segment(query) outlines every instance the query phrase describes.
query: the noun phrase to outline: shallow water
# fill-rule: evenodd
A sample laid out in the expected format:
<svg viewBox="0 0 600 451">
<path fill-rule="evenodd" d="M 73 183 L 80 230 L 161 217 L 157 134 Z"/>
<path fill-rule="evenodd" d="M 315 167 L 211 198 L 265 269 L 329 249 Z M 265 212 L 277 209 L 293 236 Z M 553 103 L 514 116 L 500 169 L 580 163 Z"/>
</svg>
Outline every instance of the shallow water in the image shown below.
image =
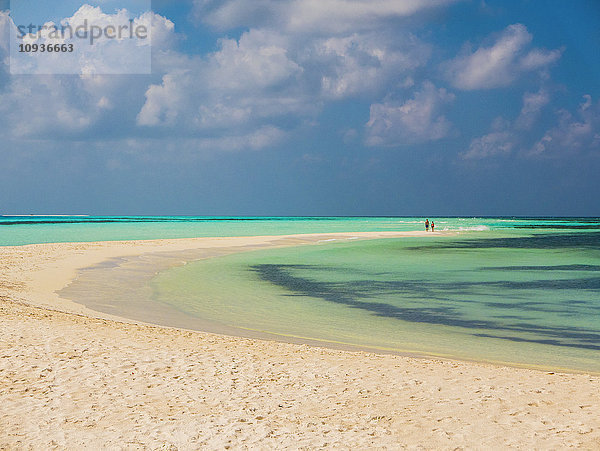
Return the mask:
<svg viewBox="0 0 600 451">
<path fill-rule="evenodd" d="M 164 272 L 153 280 L 154 299 L 175 306 L 193 316 L 237 327 L 384 349 L 545 367 L 600 371 L 600 257 L 598 248 L 585 250 L 547 243 L 536 247 L 542 238 L 538 236 L 527 246 L 528 239 L 511 237 L 457 239 L 394 239 L 259 251 L 197 262 Z"/>
<path fill-rule="evenodd" d="M 407 231 L 423 229 L 423 218 L 401 217 L 183 217 L 179 216 L 157 217 L 134 217 L 58 216 L 0 216 L 0 246 L 19 245 L 38 243 L 83 242 L 206 237 L 217 236 L 243 236 L 375 231 Z M 435 218 L 438 230 L 491 230 L 521 227 L 525 228 L 552 225 L 556 227 L 599 227 L 593 219 L 572 219 L 554 218 L 541 221 L 524 218 Z"/>
<path fill-rule="evenodd" d="M 447 223 L 456 230 L 461 227 L 469 230 L 453 236 L 355 241 L 328 241 L 314 245 L 236 253 L 224 252 L 219 256 L 192 254 L 164 255 L 113 264 L 92 270 L 66 293 L 67 297 L 85 303 L 93 290 L 97 299 L 91 308 L 158 323 L 204 330 L 264 333 L 379 349 L 545 368 L 600 372 L 600 221 L 580 219 L 474 219 L 450 218 Z M 437 219 L 438 230 L 445 220 Z M 101 304 L 111 298 L 110 306 Z"/>
</svg>

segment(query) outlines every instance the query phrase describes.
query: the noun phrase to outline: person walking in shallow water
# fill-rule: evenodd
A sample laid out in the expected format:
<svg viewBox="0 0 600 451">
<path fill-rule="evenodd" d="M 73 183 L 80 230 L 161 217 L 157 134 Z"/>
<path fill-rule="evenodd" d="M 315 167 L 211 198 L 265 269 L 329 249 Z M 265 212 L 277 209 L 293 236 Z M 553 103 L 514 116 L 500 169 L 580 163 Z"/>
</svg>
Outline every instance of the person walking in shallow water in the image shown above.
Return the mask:
<svg viewBox="0 0 600 451">
<path fill-rule="evenodd" d="M 430 220 L 426 219 L 425 224 L 426 231 L 429 231 L 429 221 Z"/>
<path fill-rule="evenodd" d="M 434 232 L 435 224 L 433 220 L 431 222 L 431 231 Z"/>
</svg>

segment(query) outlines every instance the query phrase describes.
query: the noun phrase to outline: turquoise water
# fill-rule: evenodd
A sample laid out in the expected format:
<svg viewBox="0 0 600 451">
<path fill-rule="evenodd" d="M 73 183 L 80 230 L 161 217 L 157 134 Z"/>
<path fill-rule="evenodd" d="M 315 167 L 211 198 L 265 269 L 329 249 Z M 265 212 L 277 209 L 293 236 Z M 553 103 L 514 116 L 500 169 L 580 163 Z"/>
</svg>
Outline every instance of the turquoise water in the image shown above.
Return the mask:
<svg viewBox="0 0 600 451">
<path fill-rule="evenodd" d="M 564 369 L 600 372 L 600 221 L 537 221 L 527 223 L 513 222 L 513 226 L 466 232 L 456 236 L 323 243 L 313 246 L 264 250 L 198 261 L 160 273 L 152 282 L 154 300 L 206 321 L 244 329 L 386 350 L 504 363 L 557 370 Z"/>
<path fill-rule="evenodd" d="M 313 245 L 266 249 L 202 259 L 198 254 L 155 256 L 156 261 L 143 258 L 144 271 L 140 262 L 116 262 L 88 271 L 66 296 L 83 303 L 94 295 L 96 301 L 85 304 L 101 311 L 187 328 L 249 331 L 385 350 L 545 368 L 600 372 L 600 218 L 435 218 L 437 230 L 452 230 L 458 233 L 437 237 L 323 242 Z M 51 241 L 77 241 L 204 236 L 267 235 L 343 231 L 422 230 L 422 218 L 90 218 L 50 220 L 35 218 L 32 224 L 2 218 L 6 225 L 0 226 L 0 242 L 4 244 Z M 175 266 L 185 259 L 187 265 Z"/>
<path fill-rule="evenodd" d="M 386 239 L 259 251 L 199 261 L 161 273 L 152 282 L 154 300 L 172 306 L 192 316 L 224 325 L 279 334 L 389 350 L 557 369 L 600 371 L 600 232 L 544 234 L 527 237 L 506 233 L 475 232 L 464 237 Z"/>
<path fill-rule="evenodd" d="M 172 238 L 190 238 L 194 237 L 274 235 L 306 233 L 354 232 L 369 231 L 405 231 L 422 229 L 423 218 L 399 217 L 248 217 L 120 217 L 72 216 L 0 216 L 0 246 L 42 243 L 109 241 Z M 529 227 L 533 221 L 526 218 L 435 218 L 438 230 L 493 230 L 518 227 Z M 573 220 L 583 226 L 590 225 L 589 219 L 581 218 L 577 220 L 571 219 L 556 218 L 543 220 L 545 225 L 574 225 Z"/>
</svg>

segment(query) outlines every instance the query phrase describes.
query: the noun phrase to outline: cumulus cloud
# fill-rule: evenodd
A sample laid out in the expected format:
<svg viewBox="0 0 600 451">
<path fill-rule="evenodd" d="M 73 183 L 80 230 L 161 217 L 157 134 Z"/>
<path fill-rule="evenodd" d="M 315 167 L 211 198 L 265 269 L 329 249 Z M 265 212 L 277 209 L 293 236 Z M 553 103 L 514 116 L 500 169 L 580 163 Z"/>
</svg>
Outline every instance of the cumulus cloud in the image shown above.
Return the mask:
<svg viewBox="0 0 600 451">
<path fill-rule="evenodd" d="M 597 152 L 600 148 L 600 102 L 594 103 L 590 95 L 584 95 L 584 102 L 580 104 L 575 114 L 573 114 L 566 110 L 559 110 L 558 114 L 559 118 L 556 126 L 546 131 L 542 138 L 535 143 L 528 153 L 529 156 L 541 156 L 560 157 L 580 153 Z"/>
<path fill-rule="evenodd" d="M 454 95 L 441 88 L 436 88 L 431 82 L 425 82 L 420 91 L 416 92 L 413 98 L 402 103 L 390 101 L 371 105 L 369 122 L 366 124 L 367 132 L 366 144 L 372 146 L 398 146 L 438 140 L 449 135 L 452 125 L 440 112 L 444 105 L 454 100 Z"/>
<path fill-rule="evenodd" d="M 240 37 L 239 42 L 234 39 L 220 39 L 220 45 L 221 49 L 209 58 L 209 69 L 207 75 L 208 80 L 214 88 L 235 91 L 260 89 L 277 86 L 302 72 L 300 66 L 288 56 L 288 44 L 286 38 L 279 34 L 260 30 L 251 30 Z"/>
<path fill-rule="evenodd" d="M 179 111 L 181 102 L 185 100 L 184 92 L 185 86 L 191 83 L 190 78 L 194 78 L 188 73 L 180 73 L 174 72 L 162 76 L 162 84 L 158 85 L 151 85 L 145 92 L 146 100 L 137 117 L 138 124 L 152 126 L 162 124 L 174 124 L 178 118 Z M 183 80 L 186 82 L 184 86 Z"/>
<path fill-rule="evenodd" d="M 522 144 L 525 138 L 524 133 L 532 128 L 542 110 L 550 101 L 550 95 L 543 87 L 538 92 L 532 93 L 527 92 L 523 96 L 523 104 L 519 116 L 513 121 L 508 121 L 500 117 L 495 119 L 491 127 L 491 132 L 482 136 L 472 139 L 468 149 L 460 154 L 461 158 L 468 160 L 474 160 L 506 155 L 519 148 Z"/>
<path fill-rule="evenodd" d="M 28 31 L 22 24 L 20 29 L 12 28 L 12 41 L 26 44 L 71 46 L 72 52 L 14 52 L 11 61 L 11 73 L 16 74 L 149 74 L 151 70 L 151 43 L 160 48 L 166 47 L 173 38 L 174 24 L 169 20 L 150 11 L 135 16 L 125 9 L 121 9 L 112 14 L 104 13 L 101 8 L 84 4 L 70 17 L 64 18 L 59 23 L 47 22 L 41 30 L 31 33 L 21 34 Z"/>
<path fill-rule="evenodd" d="M 453 3 L 458 0 L 430 0 L 426 2 L 419 0 L 224 0 L 194 0 L 194 15 L 197 20 L 222 30 L 244 27 L 266 27 L 275 26 L 279 29 L 294 32 L 327 33 L 337 33 L 360 30 L 371 29 L 382 20 L 410 16 L 424 10 Z"/>
<path fill-rule="evenodd" d="M 145 90 L 134 80 L 124 77 L 91 76 L 67 77 L 55 75 L 29 77 L 15 76 L 10 77 L 4 90 L 0 91 L 0 114 L 3 119 L 0 128 L 0 135 L 16 138 L 29 138 L 45 140 L 88 139 L 108 135 L 112 136 L 135 132 L 127 127 L 135 124 L 134 118 Z"/>
<path fill-rule="evenodd" d="M 507 27 L 499 36 L 491 46 L 481 46 L 474 52 L 467 50 L 457 57 L 442 66 L 448 79 L 455 88 L 466 90 L 485 89 L 501 87 L 509 85 L 521 75 L 527 72 L 545 69 L 560 58 L 562 50 L 528 49 L 533 37 L 522 24 L 514 24 Z"/>
<path fill-rule="evenodd" d="M 298 78 L 302 75 L 303 69 L 289 57 L 285 44 L 285 38 L 276 34 L 259 30 L 251 30 L 242 35 L 239 40 L 221 39 L 219 50 L 203 58 L 191 58 L 163 76 L 161 84 L 153 84 L 146 90 L 146 100 L 137 117 L 138 124 L 144 126 L 177 126 L 178 133 L 185 132 L 191 133 L 220 128 L 256 127 L 261 125 L 261 121 L 291 114 L 306 114 L 314 110 L 314 104 L 308 100 L 299 86 Z"/>
<path fill-rule="evenodd" d="M 546 67 L 555 62 L 562 57 L 563 49 L 555 49 L 550 51 L 541 49 L 534 49 L 519 59 L 518 66 L 522 71 L 528 71 Z"/>
<path fill-rule="evenodd" d="M 318 63 L 322 73 L 321 86 L 323 95 L 332 98 L 341 98 L 366 92 L 375 92 L 383 86 L 387 86 L 391 80 L 397 79 L 399 75 L 409 73 L 413 70 L 425 64 L 431 52 L 430 47 L 411 35 L 391 37 L 383 37 L 381 33 L 355 34 L 349 36 L 341 37 L 334 37 L 322 40 L 317 40 L 309 64 Z"/>
<path fill-rule="evenodd" d="M 151 85 L 146 92 L 146 100 L 137 117 L 137 123 L 142 126 L 176 128 L 177 133 L 195 135 L 229 129 L 248 130 L 267 125 L 279 127 L 278 122 L 285 121 L 289 127 L 314 119 L 325 102 L 368 94 L 385 93 L 389 84 L 399 78 L 406 79 L 417 68 L 426 62 L 430 48 L 411 35 L 395 36 L 356 33 L 345 37 L 295 39 L 286 33 L 263 29 L 252 29 L 241 34 L 240 39 L 220 39 L 218 51 L 204 56 L 178 61 L 176 68 L 168 69 L 160 83 Z"/>
<path fill-rule="evenodd" d="M 315 123 L 319 113 L 327 103 L 358 97 L 371 101 L 413 86 L 417 71 L 427 64 L 432 47 L 409 33 L 385 26 L 389 20 L 413 15 L 423 10 L 451 3 L 457 0 L 436 0 L 426 3 L 416 0 L 302 0 L 227 0 L 223 1 L 197 0 L 194 11 L 203 22 L 221 29 L 247 28 L 238 38 L 223 37 L 217 41 L 217 51 L 195 55 L 179 51 L 173 21 L 149 12 L 134 18 L 137 24 L 150 25 L 153 49 L 152 78 L 104 77 L 95 74 L 111 72 L 101 58 L 116 42 L 101 38 L 93 45 L 98 57 L 75 58 L 77 64 L 84 60 L 84 76 L 69 79 L 48 75 L 39 86 L 25 79 L 13 80 L 0 95 L 7 126 L 0 133 L 26 138 L 75 139 L 105 134 L 112 122 L 124 137 L 155 136 L 170 137 L 195 143 L 196 148 L 231 149 L 268 147 L 280 141 L 294 128 Z M 86 5 L 62 22 L 75 27 L 86 20 L 105 26 L 127 22 L 132 17 L 124 9 L 108 15 L 98 7 Z M 61 69 L 59 61 L 26 60 L 19 63 L 23 72 L 55 74 Z M 123 47 L 117 64 L 122 72 L 139 65 L 136 59 L 141 53 L 133 55 Z M 444 134 L 449 124 L 443 116 L 430 113 L 433 140 Z M 406 117 L 402 121 L 406 134 L 417 140 L 418 128 Z M 40 43 L 50 39 L 51 23 L 47 29 L 26 39 Z M 418 93 L 414 100 L 430 103 L 414 110 L 426 117 L 433 104 Z M 27 108 L 27 96 L 34 96 L 38 105 Z M 52 114 L 44 114 L 42 105 L 53 104 Z"/>
<path fill-rule="evenodd" d="M 131 126 L 135 125 L 135 116 L 143 103 L 145 87 L 139 83 L 139 79 L 123 76 L 110 76 L 94 75 L 95 70 L 87 71 L 77 77 L 66 77 L 53 73 L 52 65 L 61 63 L 52 59 L 34 61 L 30 67 L 34 75 L 26 77 L 16 75 L 8 76 L 9 58 L 4 46 L 9 40 L 2 40 L 0 47 L 0 58 L 4 59 L 0 67 L 0 114 L 3 118 L 0 133 L 4 138 L 29 138 L 41 140 L 89 139 L 105 136 L 108 132 L 112 136 L 135 132 Z M 155 34 L 157 49 L 168 49 L 174 34 L 173 23 L 164 17 L 151 13 L 145 13 L 135 19 L 157 30 Z M 129 15 L 124 9 L 112 15 L 104 15 L 99 9 L 83 5 L 67 22 L 75 24 L 93 16 L 111 23 L 115 17 L 125 20 Z M 17 33 L 15 26 L 5 13 L 0 13 L 0 34 Z M 95 60 L 89 59 L 84 67 L 97 66 Z M 50 32 L 47 28 L 40 33 L 42 37 Z M 38 39 L 29 35 L 28 40 Z M 18 72 L 19 67 L 10 67 Z M 128 63 L 136 62 L 134 57 Z M 13 64 L 20 64 L 13 60 Z M 121 55 L 126 57 L 126 52 Z"/>
<path fill-rule="evenodd" d="M 224 1 L 199 0 L 194 3 L 198 20 L 220 29 L 248 28 L 237 39 L 225 38 L 218 40 L 218 50 L 207 55 L 178 60 L 172 67 L 164 66 L 166 72 L 159 83 L 155 83 L 147 89 L 144 104 L 137 116 L 137 125 L 144 127 L 159 127 L 192 136 L 246 132 L 266 126 L 289 130 L 307 124 L 313 124 L 325 105 L 332 102 L 354 98 L 370 99 L 381 98 L 396 90 L 411 86 L 415 72 L 426 64 L 431 53 L 431 47 L 410 33 L 390 28 L 368 30 L 372 25 L 391 18 L 411 15 L 423 9 L 451 2 L 444 0 L 436 1 L 427 6 L 414 0 L 374 1 L 321 0 L 317 2 L 288 0 Z M 355 22 L 362 25 L 351 29 L 348 25 Z M 435 125 L 440 129 L 445 125 L 440 122 Z"/>
<path fill-rule="evenodd" d="M 519 129 L 530 129 L 538 117 L 541 111 L 550 101 L 550 95 L 545 89 L 541 88 L 537 93 L 525 93 L 523 97 L 523 105 L 519 116 L 515 122 L 515 127 Z"/>
<path fill-rule="evenodd" d="M 517 136 L 513 129 L 513 124 L 500 117 L 493 120 L 491 132 L 482 136 L 472 139 L 468 150 L 460 154 L 461 158 L 468 160 L 478 160 L 493 157 L 507 155 L 511 153 L 517 145 L 518 141 Z"/>
<path fill-rule="evenodd" d="M 0 11 L 0 90 L 4 86 L 8 79 L 9 61 L 9 51 L 10 31 L 11 23 L 8 11 Z"/>
<path fill-rule="evenodd" d="M 15 137 L 39 136 L 46 134 L 50 135 L 58 133 L 75 133 L 86 129 L 93 119 L 85 107 L 86 101 L 80 97 L 82 91 L 68 83 L 64 83 L 54 77 L 45 77 L 38 80 L 33 84 L 24 78 L 13 78 L 8 91 L 0 94 L 0 112 L 9 127 L 6 131 Z"/>
<path fill-rule="evenodd" d="M 522 157 L 546 157 L 559 158 L 577 154 L 587 154 L 600 151 L 600 102 L 594 103 L 590 95 L 586 95 L 574 114 L 565 109 L 557 110 L 557 124 L 550 128 L 531 145 L 531 128 L 543 107 L 549 103 L 550 97 L 544 89 L 540 89 L 537 93 L 526 93 L 523 97 L 523 105 L 520 115 L 512 122 L 499 118 L 494 121 L 491 132 L 485 135 L 473 139 L 468 149 L 459 155 L 464 159 L 470 160 L 487 158 L 511 154 L 516 154 Z"/>
<path fill-rule="evenodd" d="M 8 11 L 0 11 L 0 52 L 3 52 L 4 56 L 8 52 L 9 48 L 8 49 L 10 36 L 9 32 L 11 24 L 10 16 Z"/>
<path fill-rule="evenodd" d="M 11 124 L 3 132 L 20 137 L 67 138 L 93 134 L 98 127 L 107 125 L 108 117 L 122 116 L 121 124 L 130 123 L 129 135 L 134 136 L 149 132 L 180 138 L 202 140 L 202 147 L 220 148 L 226 144 L 236 149 L 242 141 L 250 148 L 261 146 L 268 147 L 285 136 L 285 130 L 314 121 L 325 102 L 363 95 L 386 95 L 390 86 L 409 87 L 415 70 L 427 63 L 430 47 L 409 33 L 353 33 L 349 35 L 328 37 L 314 36 L 302 38 L 272 29 L 251 29 L 241 34 L 239 39 L 223 38 L 218 41 L 219 50 L 205 55 L 188 55 L 178 52 L 173 45 L 176 39 L 172 22 L 160 16 L 143 16 L 138 19 L 152 25 L 155 56 L 152 67 L 161 78 L 144 86 L 127 77 L 113 78 L 93 75 L 94 70 L 79 78 L 65 79 L 58 76 L 46 76 L 40 85 L 31 84 L 27 79 L 15 79 L 1 95 L 6 122 Z M 97 8 L 88 7 L 78 10 L 70 19 L 74 25 L 90 15 L 108 21 L 114 19 Z M 35 96 L 39 105 L 27 109 L 26 102 L 27 96 Z M 43 114 L 41 105 L 53 104 L 53 114 Z M 25 120 L 27 113 L 34 116 L 32 120 Z"/>
</svg>

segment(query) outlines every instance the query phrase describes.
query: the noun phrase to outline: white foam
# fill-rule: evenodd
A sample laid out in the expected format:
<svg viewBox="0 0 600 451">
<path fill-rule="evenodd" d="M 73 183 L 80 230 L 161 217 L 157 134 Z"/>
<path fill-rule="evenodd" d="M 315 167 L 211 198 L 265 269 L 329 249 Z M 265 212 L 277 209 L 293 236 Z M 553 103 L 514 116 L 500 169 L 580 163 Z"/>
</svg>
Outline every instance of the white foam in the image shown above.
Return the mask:
<svg viewBox="0 0 600 451">
<path fill-rule="evenodd" d="M 478 225 L 480 226 L 463 227 L 453 228 L 446 227 L 441 231 L 451 231 L 455 230 L 462 231 L 487 231 L 491 230 L 487 226 L 483 225 Z"/>
<path fill-rule="evenodd" d="M 459 229 L 457 230 L 464 231 L 486 231 L 490 230 L 489 227 L 488 227 L 484 225 L 478 225 L 480 226 L 464 227 L 459 227 Z"/>
</svg>

